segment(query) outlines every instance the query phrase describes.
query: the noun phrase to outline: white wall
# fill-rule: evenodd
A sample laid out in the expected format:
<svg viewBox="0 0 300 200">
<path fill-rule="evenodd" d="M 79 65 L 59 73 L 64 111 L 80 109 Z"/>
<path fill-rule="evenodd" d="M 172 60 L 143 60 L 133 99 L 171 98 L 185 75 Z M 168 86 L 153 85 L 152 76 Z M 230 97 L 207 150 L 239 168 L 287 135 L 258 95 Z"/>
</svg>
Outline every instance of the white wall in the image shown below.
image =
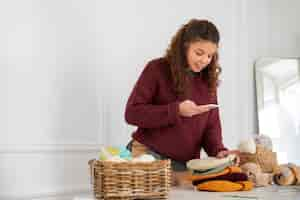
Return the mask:
<svg viewBox="0 0 300 200">
<path fill-rule="evenodd" d="M 0 2 L 0 86 L 1 111 L 0 116 L 0 199 L 35 199 L 49 197 L 66 197 L 89 189 L 88 160 L 94 158 L 99 147 L 101 127 L 101 77 L 99 59 L 97 53 L 97 16 L 96 1 L 59 1 L 13 0 Z"/>
<path fill-rule="evenodd" d="M 68 199 L 75 193 L 89 190 L 87 161 L 95 156 L 100 144 L 125 145 L 133 129 L 124 122 L 124 110 L 127 99 L 135 82 L 147 61 L 163 54 L 177 28 L 191 18 L 207 18 L 215 22 L 221 33 L 221 64 L 223 68 L 222 78 L 223 82 L 219 90 L 224 140 L 227 146 L 234 148 L 241 137 L 257 132 L 255 105 L 253 70 L 254 60 L 261 56 L 299 56 L 299 29 L 296 25 L 298 13 L 300 6 L 297 0 L 290 0 L 288 5 L 284 1 L 264 0 L 256 0 L 166 1 L 154 2 L 142 0 L 120 1 L 85 1 L 81 0 L 61 1 L 10 0 L 0 2 L 0 128 L 0 198 L 42 199 L 48 197 L 56 199 Z M 286 21 L 292 22 L 289 26 Z"/>
<path fill-rule="evenodd" d="M 1 50 L 3 58 L 1 62 L 7 76 L 8 91 L 5 96 L 8 100 L 8 124 L 9 134 L 1 136 L 1 144 L 29 143 L 38 144 L 42 143 L 57 144 L 93 143 L 97 138 L 97 132 L 99 132 L 99 83 L 100 76 L 96 53 L 96 15 L 95 2 L 72 1 L 72 5 L 69 1 L 27 1 L 14 1 L 2 2 L 1 9 Z"/>
</svg>

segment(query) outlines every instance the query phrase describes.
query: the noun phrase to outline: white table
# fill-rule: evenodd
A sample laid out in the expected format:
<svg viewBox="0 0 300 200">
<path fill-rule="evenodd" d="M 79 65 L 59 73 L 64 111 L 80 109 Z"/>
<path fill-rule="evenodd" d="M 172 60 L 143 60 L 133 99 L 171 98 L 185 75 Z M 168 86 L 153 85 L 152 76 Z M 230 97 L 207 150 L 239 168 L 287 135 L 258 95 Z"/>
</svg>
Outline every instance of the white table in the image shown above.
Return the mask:
<svg viewBox="0 0 300 200">
<path fill-rule="evenodd" d="M 300 200 L 300 186 L 290 186 L 286 187 L 282 186 L 276 186 L 274 185 L 272 186 L 256 188 L 251 191 L 241 192 L 210 192 L 196 191 L 192 189 L 184 188 L 172 188 L 169 195 L 169 200 L 181 200 L 185 199 L 192 200 L 246 200 Z M 73 200 L 95 200 L 92 194 L 88 194 L 84 195 L 79 195 L 73 198 Z"/>
</svg>

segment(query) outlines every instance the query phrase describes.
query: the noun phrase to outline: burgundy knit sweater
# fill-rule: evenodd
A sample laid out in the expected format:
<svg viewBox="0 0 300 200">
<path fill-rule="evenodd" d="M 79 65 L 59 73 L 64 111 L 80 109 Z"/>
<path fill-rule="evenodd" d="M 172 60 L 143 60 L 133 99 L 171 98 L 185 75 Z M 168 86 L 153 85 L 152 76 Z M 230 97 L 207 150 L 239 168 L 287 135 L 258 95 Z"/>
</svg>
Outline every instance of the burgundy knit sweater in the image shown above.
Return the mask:
<svg viewBox="0 0 300 200">
<path fill-rule="evenodd" d="M 202 79 L 200 75 L 189 75 L 190 82 L 189 87 L 189 97 L 177 97 L 174 91 L 171 76 L 170 67 L 164 58 L 159 58 L 148 63 L 140 76 L 127 102 L 125 114 L 125 120 L 130 124 L 138 127 L 132 137 L 139 142 L 145 145 L 152 150 L 158 153 L 180 162 L 185 162 L 192 159 L 200 157 L 200 151 L 203 147 L 209 156 L 215 156 L 220 150 L 226 150 L 222 142 L 221 127 L 218 109 L 212 109 L 211 111 L 191 117 L 183 117 L 179 115 L 179 103 L 188 99 L 194 101 L 197 105 L 217 103 L 217 98 L 211 98 L 209 95 L 207 82 Z"/>
</svg>

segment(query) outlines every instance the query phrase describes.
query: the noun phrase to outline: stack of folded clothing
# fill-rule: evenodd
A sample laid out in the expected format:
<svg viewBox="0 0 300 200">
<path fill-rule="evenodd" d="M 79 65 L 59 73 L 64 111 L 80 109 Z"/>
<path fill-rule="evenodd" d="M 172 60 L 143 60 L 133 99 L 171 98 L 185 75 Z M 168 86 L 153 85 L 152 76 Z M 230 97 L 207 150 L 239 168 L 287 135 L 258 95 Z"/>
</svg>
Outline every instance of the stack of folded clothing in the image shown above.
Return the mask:
<svg viewBox="0 0 300 200">
<path fill-rule="evenodd" d="M 253 182 L 249 181 L 247 175 L 242 172 L 241 168 L 234 166 L 234 162 L 235 156 L 230 154 L 228 157 L 220 159 L 209 157 L 205 159 L 198 159 L 190 160 L 187 164 L 187 168 L 191 170 L 193 174 L 189 178 L 194 186 L 199 190 L 204 191 L 226 192 L 241 191 L 247 191 L 253 189 Z"/>
</svg>

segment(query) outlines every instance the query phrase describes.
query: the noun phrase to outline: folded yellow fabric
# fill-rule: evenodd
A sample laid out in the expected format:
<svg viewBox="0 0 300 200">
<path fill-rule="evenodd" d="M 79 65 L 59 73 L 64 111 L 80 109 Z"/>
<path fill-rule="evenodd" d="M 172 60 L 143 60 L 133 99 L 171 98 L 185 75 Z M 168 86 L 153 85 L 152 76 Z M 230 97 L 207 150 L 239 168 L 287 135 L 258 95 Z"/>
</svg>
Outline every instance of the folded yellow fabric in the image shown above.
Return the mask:
<svg viewBox="0 0 300 200">
<path fill-rule="evenodd" d="M 199 190 L 203 191 L 220 192 L 226 192 L 243 191 L 248 191 L 252 189 L 253 187 L 253 183 L 250 181 L 246 181 L 234 182 L 223 180 L 214 180 L 212 181 L 208 181 L 197 185 L 196 188 Z"/>
<path fill-rule="evenodd" d="M 241 190 L 245 191 L 249 191 L 253 189 L 254 185 L 252 181 L 239 181 L 234 183 L 238 183 L 243 185 L 243 189 Z"/>
<path fill-rule="evenodd" d="M 187 178 L 192 181 L 201 180 L 212 178 L 215 178 L 219 176 L 224 175 L 231 173 L 241 173 L 242 171 L 240 167 L 235 166 L 232 166 L 228 167 L 222 171 L 220 172 L 215 173 L 206 175 L 200 175 L 194 174 L 196 175 L 191 175 L 191 176 Z"/>
</svg>

